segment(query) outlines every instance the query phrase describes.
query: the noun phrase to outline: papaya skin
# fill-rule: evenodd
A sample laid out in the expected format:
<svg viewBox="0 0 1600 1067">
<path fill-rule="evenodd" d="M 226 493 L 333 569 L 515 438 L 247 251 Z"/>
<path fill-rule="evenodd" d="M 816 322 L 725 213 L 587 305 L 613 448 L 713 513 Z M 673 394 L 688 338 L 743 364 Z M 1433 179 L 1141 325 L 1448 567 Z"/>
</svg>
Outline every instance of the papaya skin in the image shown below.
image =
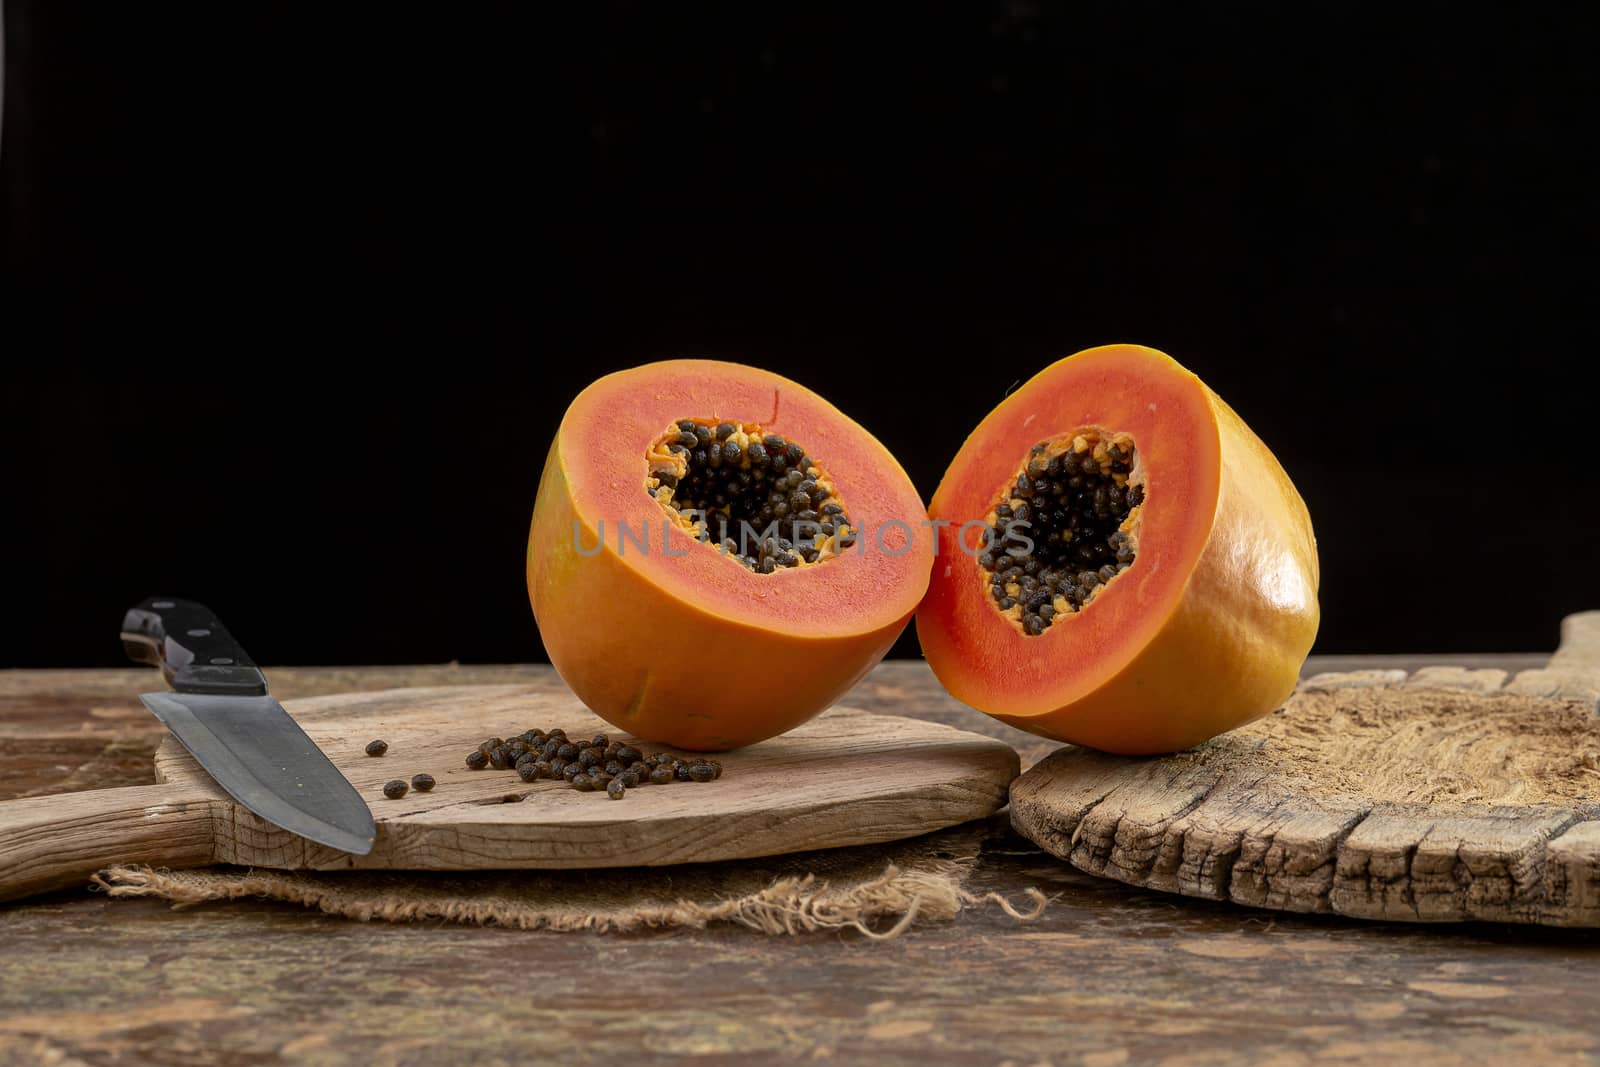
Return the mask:
<svg viewBox="0 0 1600 1067">
<path fill-rule="evenodd" d="M 1319 569 L 1314 536 L 1305 504 L 1273 454 L 1220 397 L 1168 355 L 1140 346 L 1118 345 L 1088 350 L 1052 365 L 1006 399 L 970 436 L 933 498 L 930 515 L 944 521 L 933 581 L 916 620 L 919 639 L 932 669 L 955 698 L 1027 732 L 1120 754 L 1141 755 L 1182 750 L 1274 710 L 1291 694 L 1319 626 Z M 1040 636 L 1026 636 L 985 599 L 984 582 L 951 533 L 969 519 L 981 518 L 1035 441 L 1079 424 L 1132 432 L 1148 475 L 1136 560 L 1079 612 L 1059 619 Z"/>
<path fill-rule="evenodd" d="M 925 512 L 909 479 L 883 446 L 831 405 L 786 379 L 737 364 L 687 360 L 655 364 L 609 376 L 587 389 L 567 412 L 547 455 L 530 526 L 526 573 L 529 596 L 550 661 L 574 692 L 602 718 L 633 735 L 690 750 L 717 751 L 748 745 L 790 730 L 829 706 L 876 665 L 901 633 L 925 590 L 932 557 L 932 530 L 915 524 Z M 749 419 L 753 413 L 767 431 L 788 434 L 824 463 L 857 520 L 912 519 L 898 556 L 850 553 L 818 565 L 767 575 L 752 573 L 671 524 L 644 487 L 646 444 L 674 419 L 713 416 Z M 650 553 L 618 549 L 616 521 L 650 523 Z M 594 551 L 604 522 L 604 547 Z"/>
</svg>

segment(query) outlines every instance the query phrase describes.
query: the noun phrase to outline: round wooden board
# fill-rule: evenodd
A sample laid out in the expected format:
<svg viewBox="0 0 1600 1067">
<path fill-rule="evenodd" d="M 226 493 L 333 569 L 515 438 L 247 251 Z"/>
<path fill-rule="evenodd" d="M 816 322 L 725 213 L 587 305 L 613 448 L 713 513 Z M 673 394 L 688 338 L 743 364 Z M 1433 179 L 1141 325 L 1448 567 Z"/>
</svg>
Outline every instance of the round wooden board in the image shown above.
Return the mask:
<svg viewBox="0 0 1600 1067">
<path fill-rule="evenodd" d="M 463 757 L 485 738 L 561 726 L 574 740 L 605 732 L 614 740 L 637 740 L 599 720 L 578 699 L 515 685 L 400 689 L 286 701 L 285 706 L 368 801 L 378 826 L 374 851 L 362 858 L 320 846 L 272 826 L 231 802 L 172 737 L 163 742 L 155 758 L 158 779 L 214 800 L 214 862 L 290 868 L 478 869 L 649 866 L 724 860 L 902 839 L 990 815 L 1005 804 L 1007 786 L 1020 769 L 1017 754 L 1003 742 L 937 724 L 838 706 L 784 736 L 717 757 L 726 769 L 716 782 L 637 787 L 619 801 L 550 781 L 524 783 L 514 771 L 469 770 Z M 438 780 L 434 790 L 390 801 L 381 794 L 383 783 L 424 771 Z M 390 745 L 381 759 L 364 755 L 365 744 L 380 737 Z M 636 741 L 645 752 L 673 749 Z"/>
<path fill-rule="evenodd" d="M 1600 670 L 1600 611 L 1565 619 L 1561 647 L 1546 669 L 1521 672 L 1507 683 L 1504 672 L 1441 667 L 1314 676 L 1275 714 L 1188 751 L 1158 758 L 1118 757 L 1069 746 L 1047 757 L 1012 784 L 1011 821 L 1018 832 L 1079 869 L 1149 889 L 1276 909 L 1398 921 L 1490 921 L 1600 927 Z"/>
</svg>

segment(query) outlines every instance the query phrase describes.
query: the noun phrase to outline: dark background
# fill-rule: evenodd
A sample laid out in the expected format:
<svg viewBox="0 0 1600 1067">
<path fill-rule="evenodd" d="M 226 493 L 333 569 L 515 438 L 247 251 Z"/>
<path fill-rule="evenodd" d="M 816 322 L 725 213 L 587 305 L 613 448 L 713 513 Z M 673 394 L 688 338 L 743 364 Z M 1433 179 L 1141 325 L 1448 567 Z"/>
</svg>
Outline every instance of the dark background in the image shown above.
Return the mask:
<svg viewBox="0 0 1600 1067">
<path fill-rule="evenodd" d="M 605 371 L 671 355 L 713 355 L 777 369 L 817 388 L 884 439 L 928 496 L 964 435 L 1014 383 L 1077 348 L 1122 339 L 1164 348 L 1209 381 L 1275 449 L 1308 500 L 1322 547 L 1323 652 L 1550 649 L 1562 613 L 1600 604 L 1591 438 L 1596 398 L 1572 377 L 1595 362 L 1597 156 L 1593 27 L 1556 8 L 1483 14 L 1470 5 L 1236 7 L 1184 15 L 1107 4 L 691 5 L 75 3 L 9 0 L 3 160 L 8 279 L 3 327 L 6 611 L 0 666 L 119 664 L 114 628 L 124 607 L 154 590 L 208 600 L 263 663 L 529 660 L 542 656 L 522 582 L 526 527 L 552 426 L 578 388 Z"/>
</svg>

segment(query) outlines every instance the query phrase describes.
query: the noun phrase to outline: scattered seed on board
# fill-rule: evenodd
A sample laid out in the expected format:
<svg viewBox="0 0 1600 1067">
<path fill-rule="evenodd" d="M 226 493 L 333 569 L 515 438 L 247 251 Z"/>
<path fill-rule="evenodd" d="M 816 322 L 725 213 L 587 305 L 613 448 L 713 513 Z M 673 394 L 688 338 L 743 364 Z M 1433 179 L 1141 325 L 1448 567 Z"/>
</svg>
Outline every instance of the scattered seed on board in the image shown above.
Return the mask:
<svg viewBox="0 0 1600 1067">
<path fill-rule="evenodd" d="M 384 785 L 383 790 L 384 795 L 390 799 L 399 799 L 405 796 L 409 787 L 405 781 L 396 779 L 390 781 Z"/>
<path fill-rule="evenodd" d="M 421 773 L 414 776 L 411 780 L 411 787 L 417 791 L 422 792 L 426 792 L 431 791 L 436 783 L 433 775 Z"/>
<path fill-rule="evenodd" d="M 366 755 L 370 757 L 382 757 L 387 752 L 388 746 L 387 742 L 381 739 L 369 742 L 365 748 Z"/>
<path fill-rule="evenodd" d="M 543 780 L 563 781 L 578 791 L 605 791 L 610 799 L 622 799 L 628 790 L 649 784 L 662 785 L 677 781 L 705 783 L 721 777 L 722 767 L 718 760 L 702 756 L 680 759 L 667 752 L 644 753 L 637 747 L 599 734 L 588 740 L 570 741 L 563 730 L 534 728 L 515 735 L 509 742 L 497 737 L 487 739 L 465 757 L 469 768 L 514 769 L 525 783 Z M 419 775 L 412 784 L 420 791 L 433 787 L 432 776 Z M 426 777 L 428 786 L 417 784 Z"/>
</svg>

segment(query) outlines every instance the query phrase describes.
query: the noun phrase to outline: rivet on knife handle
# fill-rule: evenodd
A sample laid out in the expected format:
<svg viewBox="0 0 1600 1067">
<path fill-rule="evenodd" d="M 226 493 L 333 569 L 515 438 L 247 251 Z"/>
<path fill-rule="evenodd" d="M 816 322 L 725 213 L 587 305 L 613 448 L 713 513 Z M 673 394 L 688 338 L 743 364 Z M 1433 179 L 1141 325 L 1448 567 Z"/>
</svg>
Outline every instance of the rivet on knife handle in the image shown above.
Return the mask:
<svg viewBox="0 0 1600 1067">
<path fill-rule="evenodd" d="M 268 694 L 265 677 L 237 642 L 209 609 L 197 602 L 167 597 L 151 597 L 127 612 L 121 628 L 124 647 L 131 659 L 160 666 L 167 683 L 179 693 L 247 696 Z"/>
</svg>

